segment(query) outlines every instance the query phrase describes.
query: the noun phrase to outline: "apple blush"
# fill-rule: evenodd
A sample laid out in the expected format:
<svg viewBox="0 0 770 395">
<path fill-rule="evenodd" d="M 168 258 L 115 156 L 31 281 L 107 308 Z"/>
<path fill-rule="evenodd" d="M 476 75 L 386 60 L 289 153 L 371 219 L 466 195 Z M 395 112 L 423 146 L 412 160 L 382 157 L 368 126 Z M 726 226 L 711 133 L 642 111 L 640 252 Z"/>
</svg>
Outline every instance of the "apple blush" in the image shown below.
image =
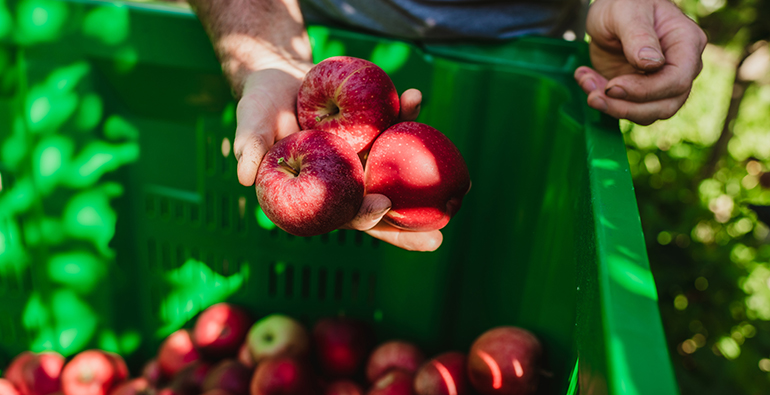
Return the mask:
<svg viewBox="0 0 770 395">
<path fill-rule="evenodd" d="M 384 343 L 378 346 L 370 355 L 366 368 L 366 377 L 370 383 L 378 379 L 389 371 L 395 369 L 406 372 L 413 375 L 424 361 L 424 355 L 418 347 L 411 343 L 398 340 L 392 340 Z"/>
<path fill-rule="evenodd" d="M 370 328 L 363 322 L 344 317 L 321 318 L 313 328 L 312 337 L 315 348 L 315 355 L 322 372 L 331 377 L 353 377 L 361 370 L 373 345 L 374 336 Z"/>
<path fill-rule="evenodd" d="M 339 56 L 329 58 L 317 64 L 307 73 L 299 90 L 297 104 L 297 117 L 301 129 L 319 129 L 339 136 L 351 146 L 357 154 L 366 150 L 380 133 L 396 121 L 400 109 L 399 98 L 395 86 L 385 71 L 370 61 L 346 56 Z"/>
<path fill-rule="evenodd" d="M 468 378 L 474 388 L 483 395 L 527 395 L 535 393 L 540 375 L 540 363 L 542 355 L 542 348 L 538 339 L 530 332 L 521 328 L 509 326 L 504 326 L 488 330 L 476 339 L 472 345 L 468 357 Z"/>
<path fill-rule="evenodd" d="M 256 180 L 256 192 L 259 203 L 267 217 L 279 227 L 289 233 L 298 236 L 312 236 L 327 233 L 347 223 L 355 217 L 363 201 L 364 188 L 363 179 L 363 168 L 359 158 L 350 146 L 340 138 L 332 134 L 317 130 L 306 130 L 289 135 L 276 143 L 264 157 L 258 169 Z"/>
<path fill-rule="evenodd" d="M 447 352 L 437 356 L 422 365 L 415 376 L 414 390 L 417 395 L 463 395 L 468 393 L 468 385 L 466 375 L 466 358 L 465 354 L 458 352 Z"/>
<path fill-rule="evenodd" d="M 239 308 L 226 303 L 219 303 L 209 307 L 198 317 L 192 332 L 192 339 L 198 351 L 205 357 L 213 359 L 218 359 L 235 356 L 245 339 L 251 324 L 247 314 Z"/>
<path fill-rule="evenodd" d="M 170 378 L 187 366 L 199 360 L 200 355 L 194 345 L 189 332 L 184 329 L 180 329 L 168 336 L 161 345 L 157 357 L 161 372 L 164 377 Z"/>
<path fill-rule="evenodd" d="M 400 229 L 416 231 L 429 231 L 443 228 L 460 208 L 463 198 L 468 191 L 471 183 L 469 172 L 461 153 L 447 137 L 437 130 L 427 125 L 416 122 L 401 122 L 384 131 L 373 144 L 366 163 L 365 176 L 366 194 L 383 194 L 391 200 L 392 207 L 383 218 L 386 222 Z"/>
<path fill-rule="evenodd" d="M 127 370 L 124 363 L 114 355 L 100 350 L 87 350 L 78 354 L 64 366 L 61 375 L 61 390 L 64 395 L 108 395 L 112 389 L 127 378 Z"/>
</svg>

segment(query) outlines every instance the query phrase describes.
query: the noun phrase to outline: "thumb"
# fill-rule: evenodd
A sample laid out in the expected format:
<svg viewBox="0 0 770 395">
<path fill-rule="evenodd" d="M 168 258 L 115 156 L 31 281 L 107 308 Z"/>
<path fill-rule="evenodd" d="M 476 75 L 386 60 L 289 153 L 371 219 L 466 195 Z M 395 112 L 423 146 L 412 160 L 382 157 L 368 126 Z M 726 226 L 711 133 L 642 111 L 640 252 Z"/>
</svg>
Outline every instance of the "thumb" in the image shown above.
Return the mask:
<svg viewBox="0 0 770 395">
<path fill-rule="evenodd" d="M 374 227 L 378 223 L 391 207 L 391 202 L 385 195 L 377 194 L 369 194 L 364 196 L 363 202 L 356 217 L 348 224 L 348 227 L 358 230 L 365 231 Z"/>
<path fill-rule="evenodd" d="M 662 67 L 665 63 L 665 58 L 661 49 L 660 41 L 654 25 L 654 9 L 648 9 L 652 5 L 643 4 L 639 4 L 639 6 L 621 13 L 622 17 L 617 19 L 616 30 L 616 34 L 620 40 L 625 56 L 630 64 L 639 70 L 650 72 L 655 71 Z"/>
</svg>

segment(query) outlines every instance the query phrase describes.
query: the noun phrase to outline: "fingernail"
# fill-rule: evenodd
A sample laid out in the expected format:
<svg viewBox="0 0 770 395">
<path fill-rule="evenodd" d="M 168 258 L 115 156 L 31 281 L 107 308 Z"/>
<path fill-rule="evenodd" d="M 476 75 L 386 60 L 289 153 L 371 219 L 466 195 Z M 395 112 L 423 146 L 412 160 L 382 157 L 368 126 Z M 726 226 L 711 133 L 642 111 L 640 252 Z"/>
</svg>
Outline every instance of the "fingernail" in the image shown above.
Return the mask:
<svg viewBox="0 0 770 395">
<path fill-rule="evenodd" d="M 593 108 L 603 112 L 607 110 L 607 104 L 603 99 L 599 97 L 594 97 L 589 103 L 589 105 Z"/>
<path fill-rule="evenodd" d="M 640 60 L 644 61 L 648 61 L 649 64 L 659 63 L 663 62 L 664 59 L 662 54 L 654 48 L 650 47 L 643 47 L 639 52 L 639 56 Z"/>
<path fill-rule="evenodd" d="M 577 70 L 575 74 L 575 78 L 578 79 L 587 72 L 587 70 L 583 68 L 578 70 Z"/>
<path fill-rule="evenodd" d="M 616 86 L 612 86 L 614 87 L 608 88 L 605 92 L 605 94 L 610 97 L 618 99 L 624 99 L 627 97 L 627 93 L 622 87 Z"/>
<path fill-rule="evenodd" d="M 596 85 L 593 79 L 587 79 L 581 86 L 581 87 L 584 91 L 584 92 L 588 94 L 596 89 Z"/>
</svg>

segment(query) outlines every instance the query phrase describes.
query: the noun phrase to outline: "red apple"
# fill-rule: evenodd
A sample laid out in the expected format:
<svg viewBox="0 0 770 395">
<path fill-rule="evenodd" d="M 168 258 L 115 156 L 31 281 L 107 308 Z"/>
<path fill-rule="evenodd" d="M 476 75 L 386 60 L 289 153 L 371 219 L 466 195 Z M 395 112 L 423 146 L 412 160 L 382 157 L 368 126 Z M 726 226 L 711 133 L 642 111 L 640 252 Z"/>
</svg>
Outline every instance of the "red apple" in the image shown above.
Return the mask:
<svg viewBox="0 0 770 395">
<path fill-rule="evenodd" d="M 327 386 L 325 392 L 324 390 L 324 395 L 363 395 L 364 391 L 362 387 L 356 383 L 352 381 L 348 380 L 339 380 L 334 382 Z"/>
<path fill-rule="evenodd" d="M 366 150 L 380 133 L 396 121 L 400 108 L 398 94 L 394 85 L 388 75 L 380 68 L 367 60 L 344 56 L 339 56 L 326 59 L 313 67 L 306 75 L 298 93 L 297 108 L 298 121 L 302 129 L 318 129 L 335 134 L 343 138 L 358 153 Z"/>
<path fill-rule="evenodd" d="M 422 365 L 415 377 L 415 383 L 414 387 L 416 395 L 463 395 L 468 393 L 466 358 L 465 354 L 458 352 L 448 352 L 439 355 Z"/>
<path fill-rule="evenodd" d="M 235 356 L 240 346 L 244 341 L 251 324 L 247 314 L 238 307 L 225 303 L 220 303 L 209 307 L 198 317 L 192 332 L 193 342 L 202 356 L 213 359 Z"/>
<path fill-rule="evenodd" d="M 370 356 L 367 365 L 366 372 L 366 376 L 369 382 L 373 382 L 390 370 L 397 369 L 413 374 L 418 369 L 425 359 L 423 353 L 413 344 L 407 342 L 395 340 L 384 343 L 377 347 Z"/>
<path fill-rule="evenodd" d="M 249 347 L 248 342 L 244 342 L 240 347 L 238 353 L 237 360 L 246 367 L 253 368 L 257 365 L 252 355 Z"/>
<path fill-rule="evenodd" d="M 116 381 L 121 382 L 129 378 L 129 372 L 126 364 L 123 358 L 118 354 L 112 352 L 108 352 L 104 351 L 105 355 L 110 358 L 116 370 Z"/>
<path fill-rule="evenodd" d="M 210 391 L 216 389 L 224 390 L 232 395 L 248 395 L 251 376 L 253 370 L 245 366 L 239 362 L 233 359 L 227 359 L 222 361 L 211 369 L 204 380 L 202 387 L 203 392 Z"/>
<path fill-rule="evenodd" d="M 172 377 L 186 366 L 200 359 L 199 353 L 194 346 L 188 330 L 180 329 L 166 338 L 160 347 L 158 355 L 158 360 L 162 374 L 168 378 Z"/>
<path fill-rule="evenodd" d="M 153 358 L 144 365 L 142 372 L 142 377 L 146 379 L 152 386 L 157 386 L 161 382 L 162 378 L 162 374 L 159 363 L 157 358 Z"/>
<path fill-rule="evenodd" d="M 10 380 L 4 378 L 0 378 L 0 395 L 20 395 L 15 386 Z"/>
<path fill-rule="evenodd" d="M 158 392 L 158 395 L 183 395 L 175 389 L 171 387 L 167 387 L 162 389 Z"/>
<path fill-rule="evenodd" d="M 100 350 L 88 350 L 78 354 L 65 365 L 61 375 L 61 388 L 64 395 L 107 395 L 113 387 L 121 382 L 124 377 L 120 367 L 116 365 L 115 358 Z"/>
<path fill-rule="evenodd" d="M 439 131 L 427 125 L 415 122 L 402 122 L 391 127 L 382 133 L 373 144 L 366 163 L 365 178 L 366 194 L 383 194 L 391 200 L 392 206 L 383 219 L 388 223 L 400 229 L 419 231 L 429 231 L 443 228 L 460 208 L 463 198 L 470 188 L 470 176 L 462 155 L 452 142 Z"/>
<path fill-rule="evenodd" d="M 186 366 L 176 374 L 171 382 L 170 387 L 174 389 L 177 393 L 185 395 L 195 395 L 200 393 L 202 388 L 203 383 L 211 367 L 211 365 L 206 362 L 198 360 Z"/>
<path fill-rule="evenodd" d="M 329 376 L 336 377 L 350 377 L 356 374 L 363 365 L 373 344 L 373 336 L 369 327 L 362 322 L 344 317 L 326 318 L 317 321 L 312 334 L 316 357 L 322 370 Z"/>
<path fill-rule="evenodd" d="M 258 365 L 250 384 L 250 395 L 310 395 L 315 393 L 315 389 L 313 383 L 314 379 L 310 370 L 306 365 L 292 358 L 282 357 L 263 361 Z"/>
<path fill-rule="evenodd" d="M 256 181 L 256 192 L 259 203 L 267 217 L 283 230 L 297 236 L 312 236 L 327 233 L 338 228 L 353 219 L 363 202 L 363 168 L 357 155 L 342 139 L 332 134 L 316 130 L 307 130 L 292 134 L 276 143 L 267 153 L 259 166 Z"/>
<path fill-rule="evenodd" d="M 147 379 L 143 377 L 139 377 L 125 382 L 115 387 L 110 393 L 110 395 L 155 395 L 156 391 Z"/>
<path fill-rule="evenodd" d="M 247 339 L 254 360 L 258 363 L 267 358 L 284 357 L 304 357 L 309 350 L 310 340 L 306 330 L 302 324 L 290 317 L 279 314 L 274 314 L 265 317 L 255 323 L 250 330 Z"/>
<path fill-rule="evenodd" d="M 36 354 L 29 358 L 23 358 L 24 362 L 21 368 L 21 381 L 15 384 L 19 392 L 24 395 L 42 395 L 53 394 L 61 390 L 60 376 L 65 362 L 64 357 L 56 352 L 45 352 Z M 11 376 L 15 376 L 16 372 L 11 372 Z"/>
<path fill-rule="evenodd" d="M 506 326 L 492 329 L 484 333 L 474 341 L 468 356 L 468 377 L 473 387 L 483 395 L 526 395 L 534 393 L 537 388 L 540 371 L 540 362 L 542 354 L 542 348 L 538 339 L 529 331 L 516 327 Z"/>
<path fill-rule="evenodd" d="M 22 373 L 24 365 L 29 361 L 35 358 L 35 354 L 29 351 L 24 351 L 16 356 L 11 362 L 8 366 L 4 373 L 4 377 L 10 381 L 15 387 L 20 388 L 22 384 L 23 380 L 23 375 Z"/>
<path fill-rule="evenodd" d="M 383 375 L 375 381 L 367 394 L 370 395 L 414 395 L 413 386 L 413 373 L 408 372 L 398 369 L 394 369 Z"/>
</svg>

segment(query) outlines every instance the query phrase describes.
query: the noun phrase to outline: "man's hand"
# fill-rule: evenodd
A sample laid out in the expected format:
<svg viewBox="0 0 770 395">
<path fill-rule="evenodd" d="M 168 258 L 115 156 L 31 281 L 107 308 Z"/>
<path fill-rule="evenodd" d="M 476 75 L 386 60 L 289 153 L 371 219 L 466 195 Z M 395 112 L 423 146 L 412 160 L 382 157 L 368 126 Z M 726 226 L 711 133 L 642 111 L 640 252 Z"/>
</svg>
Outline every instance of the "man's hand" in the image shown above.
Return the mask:
<svg viewBox="0 0 770 395">
<path fill-rule="evenodd" d="M 670 118 L 681 108 L 688 96 L 694 80 L 702 69 L 701 56 L 707 42 L 704 32 L 668 0 L 597 0 L 591 5 L 587 20 L 587 32 L 591 36 L 590 51 L 591 60 L 595 69 L 580 66 L 573 75 L 588 96 L 588 105 L 617 118 L 627 119 L 638 124 L 649 125 L 657 120 Z"/>
</svg>

